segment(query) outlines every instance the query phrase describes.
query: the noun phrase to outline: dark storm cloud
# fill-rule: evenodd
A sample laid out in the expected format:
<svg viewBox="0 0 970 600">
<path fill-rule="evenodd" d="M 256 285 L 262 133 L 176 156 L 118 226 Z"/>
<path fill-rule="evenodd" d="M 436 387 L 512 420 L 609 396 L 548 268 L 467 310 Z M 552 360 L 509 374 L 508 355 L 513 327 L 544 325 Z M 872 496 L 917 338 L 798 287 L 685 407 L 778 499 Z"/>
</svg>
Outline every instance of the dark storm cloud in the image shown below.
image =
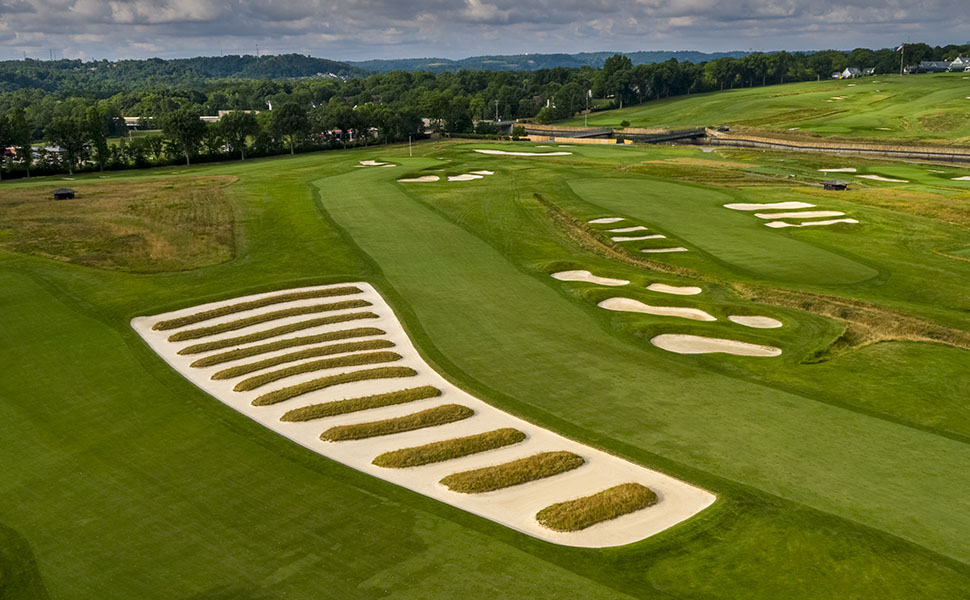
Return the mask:
<svg viewBox="0 0 970 600">
<path fill-rule="evenodd" d="M 487 53 L 657 49 L 816 49 L 829 47 L 888 46 L 909 39 L 941 44 L 966 42 L 965 0 L 625 0 L 328 0 L 0 0 L 0 49 L 6 49 L 9 58 L 23 51 L 45 54 L 52 45 L 64 55 L 88 57 L 169 56 L 253 51 L 256 43 L 270 52 L 301 52 L 338 58 L 355 58 L 433 55 L 456 57 Z"/>
</svg>

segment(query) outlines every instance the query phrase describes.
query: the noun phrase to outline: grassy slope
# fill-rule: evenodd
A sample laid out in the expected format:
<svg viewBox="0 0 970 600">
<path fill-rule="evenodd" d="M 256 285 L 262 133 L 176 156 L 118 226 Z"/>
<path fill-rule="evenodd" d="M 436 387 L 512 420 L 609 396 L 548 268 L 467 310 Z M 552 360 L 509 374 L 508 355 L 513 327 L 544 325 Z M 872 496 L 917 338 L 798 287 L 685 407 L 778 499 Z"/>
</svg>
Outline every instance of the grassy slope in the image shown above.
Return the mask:
<svg viewBox="0 0 970 600">
<path fill-rule="evenodd" d="M 391 182 L 398 169 L 350 169 L 355 160 L 379 157 L 406 162 L 402 150 L 309 156 L 205 169 L 239 174 L 247 234 L 238 260 L 202 271 L 148 277 L 113 274 L 21 257 L 1 258 L 4 347 L 0 395 L 17 401 L 0 405 L 0 445 L 10 449 L 13 467 L 0 485 L 5 521 L 30 541 L 53 597 L 222 598 L 315 597 L 321 587 L 340 597 L 519 596 L 650 597 L 817 597 L 820 589 L 850 597 L 964 597 L 970 584 L 965 550 L 967 445 L 879 417 L 822 403 L 831 389 L 786 355 L 777 372 L 753 371 L 745 360 L 674 357 L 647 347 L 635 336 L 643 329 L 668 327 L 669 320 L 609 314 L 591 306 L 577 284 L 559 284 L 534 270 L 561 261 L 607 269 L 643 284 L 646 275 L 585 255 L 562 240 L 530 197 L 533 190 L 580 202 L 563 182 L 583 171 L 470 156 L 467 169 L 501 167 L 498 175 L 476 183 L 404 187 Z M 428 357 L 464 386 L 533 420 L 709 487 L 721 495 L 721 502 L 693 523 L 623 550 L 587 551 L 552 547 L 321 459 L 248 422 L 196 390 L 151 356 L 126 325 L 131 316 L 272 287 L 367 278 L 385 292 Z M 810 351 L 813 337 L 833 334 L 824 321 L 791 312 L 793 328 L 777 334 L 794 356 Z M 852 377 L 875 400 L 896 390 L 876 364 Z M 435 165 L 437 155 L 465 160 L 465 152 L 423 145 L 408 169 Z M 696 305 L 724 311 L 727 292 L 716 290 Z M 317 178 L 325 215 L 322 219 L 304 186 Z M 958 391 L 929 383 L 927 388 L 955 405 Z M 932 358 L 956 365 L 966 354 L 934 353 Z M 605 149 L 582 149 L 588 158 L 620 156 Z M 931 357 L 915 344 L 907 363 Z M 797 385 L 808 387 L 803 396 L 779 391 Z M 97 354 L 99 369 L 91 369 L 85 358 Z M 331 216 L 354 242 L 329 225 Z M 62 348 L 84 344 L 66 358 Z"/>
<path fill-rule="evenodd" d="M 955 141 L 963 143 L 970 139 L 970 86 L 962 73 L 907 76 L 882 76 L 862 79 L 809 82 L 731 90 L 647 102 L 641 105 L 589 115 L 589 125 L 619 127 L 622 120 L 628 120 L 633 127 L 662 127 L 680 128 L 728 124 L 749 126 L 786 132 L 795 127 L 799 133 L 811 132 L 824 136 L 852 138 L 863 137 L 886 141 L 898 140 L 919 141 Z M 581 117 L 566 123 L 570 125 L 584 125 Z"/>
</svg>

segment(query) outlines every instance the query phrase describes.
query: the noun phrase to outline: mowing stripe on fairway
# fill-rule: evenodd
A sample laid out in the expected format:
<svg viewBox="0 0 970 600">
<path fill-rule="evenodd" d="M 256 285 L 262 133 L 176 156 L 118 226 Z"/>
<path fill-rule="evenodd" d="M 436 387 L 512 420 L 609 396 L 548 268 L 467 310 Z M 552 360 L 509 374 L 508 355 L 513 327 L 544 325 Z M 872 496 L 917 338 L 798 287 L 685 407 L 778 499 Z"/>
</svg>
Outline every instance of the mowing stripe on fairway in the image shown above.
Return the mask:
<svg viewBox="0 0 970 600">
<path fill-rule="evenodd" d="M 368 307 L 372 304 L 365 300 L 349 300 L 338 302 L 290 308 L 266 313 L 215 325 L 177 332 L 167 339 L 172 342 L 198 339 L 209 336 L 245 328 L 250 326 L 288 317 L 323 312 L 346 309 Z"/>
<path fill-rule="evenodd" d="M 409 367 L 378 367 L 317 378 L 303 383 L 282 388 L 262 395 L 254 399 L 251 404 L 255 406 L 266 406 L 290 399 L 304 394 L 345 383 L 350 383 L 367 380 L 406 377 L 411 377 L 417 375 L 417 371 Z"/>
<path fill-rule="evenodd" d="M 289 333 L 326 325 L 356 320 L 379 318 L 377 314 L 369 312 L 348 313 L 324 317 L 297 322 L 241 336 L 210 341 L 185 347 L 176 353 L 180 355 L 188 355 L 222 349 L 229 347 L 273 338 Z M 378 330 L 380 335 L 384 334 L 384 330 Z"/>
<path fill-rule="evenodd" d="M 236 384 L 233 391 L 249 391 L 270 383 L 290 376 L 328 369 L 371 364 L 378 364 L 400 360 L 402 356 L 395 352 L 373 352 L 371 353 L 357 354 L 308 362 L 251 377 Z"/>
<path fill-rule="evenodd" d="M 235 360 L 293 347 L 358 337 L 385 335 L 386 331 L 376 328 L 356 328 L 354 329 L 342 330 L 314 335 L 291 338 L 280 340 L 246 348 L 239 348 L 229 351 L 201 358 L 193 362 L 190 366 L 197 368 L 212 366 Z"/>
<path fill-rule="evenodd" d="M 231 367 L 214 373 L 211 378 L 215 380 L 229 379 L 274 366 L 307 358 L 311 358 L 336 354 L 373 350 L 393 347 L 395 343 L 385 339 L 367 340 L 335 344 L 305 349 L 254 362 Z"/>
<path fill-rule="evenodd" d="M 159 322 L 154 325 L 152 329 L 159 330 L 174 329 L 214 318 L 276 304 L 299 300 L 356 294 L 363 293 L 360 289 L 354 286 L 345 286 L 341 287 L 287 293 L 225 306 Z"/>
</svg>

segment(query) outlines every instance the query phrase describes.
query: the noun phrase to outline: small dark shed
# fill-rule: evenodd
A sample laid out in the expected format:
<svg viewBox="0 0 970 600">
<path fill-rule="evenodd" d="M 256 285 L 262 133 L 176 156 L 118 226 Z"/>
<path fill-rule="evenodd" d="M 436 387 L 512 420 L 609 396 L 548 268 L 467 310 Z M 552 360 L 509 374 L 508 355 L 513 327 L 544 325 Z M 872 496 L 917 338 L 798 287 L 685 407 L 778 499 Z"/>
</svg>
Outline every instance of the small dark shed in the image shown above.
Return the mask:
<svg viewBox="0 0 970 600">
<path fill-rule="evenodd" d="M 822 184 L 825 190 L 833 190 L 842 191 L 847 189 L 849 185 L 849 182 L 838 180 L 830 180 L 826 181 L 823 181 Z"/>
<path fill-rule="evenodd" d="M 75 190 L 66 188 L 61 188 L 51 192 L 53 199 L 58 200 L 74 199 L 76 194 Z"/>
</svg>

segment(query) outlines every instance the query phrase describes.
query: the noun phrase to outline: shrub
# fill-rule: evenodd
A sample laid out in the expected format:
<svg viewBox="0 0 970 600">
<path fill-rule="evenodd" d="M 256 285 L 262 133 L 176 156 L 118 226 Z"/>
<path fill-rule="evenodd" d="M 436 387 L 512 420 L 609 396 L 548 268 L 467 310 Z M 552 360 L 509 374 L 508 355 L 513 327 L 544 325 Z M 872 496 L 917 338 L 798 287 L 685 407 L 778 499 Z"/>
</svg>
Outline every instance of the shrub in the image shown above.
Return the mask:
<svg viewBox="0 0 970 600">
<path fill-rule="evenodd" d="M 376 379 L 417 376 L 417 371 L 409 367 L 378 367 L 317 378 L 309 381 L 279 389 L 257 397 L 251 403 L 255 406 L 263 406 L 277 403 L 308 393 L 341 384 Z"/>
<path fill-rule="evenodd" d="M 174 342 L 197 339 L 240 329 L 278 319 L 288 317 L 336 310 L 367 307 L 372 304 L 365 300 L 349 300 L 339 302 L 297 307 L 275 311 L 210 326 L 177 332 L 168 338 L 168 342 Z"/>
<path fill-rule="evenodd" d="M 621 128 L 626 128 L 630 126 L 630 122 L 627 120 L 622 120 L 620 124 Z"/>
<path fill-rule="evenodd" d="M 411 467 L 450 460 L 519 443 L 527 437 L 524 433 L 514 428 L 503 428 L 479 434 L 432 443 L 421 446 L 403 449 L 385 453 L 378 456 L 372 461 L 374 465 L 387 468 L 402 468 Z"/>
<path fill-rule="evenodd" d="M 152 330 L 166 330 L 173 329 L 218 317 L 281 303 L 305 299 L 339 296 L 362 293 L 360 289 L 354 286 L 343 287 L 287 293 L 220 307 L 181 317 L 157 322 L 153 325 Z"/>
<path fill-rule="evenodd" d="M 287 324 L 266 330 L 232 338 L 227 338 L 188 346 L 178 351 L 178 355 L 188 355 L 217 350 L 229 347 L 273 338 L 290 333 L 325 325 L 356 320 L 378 318 L 378 315 L 372 312 L 358 312 L 335 315 Z M 387 332 L 374 328 L 370 328 L 382 334 Z"/>
<path fill-rule="evenodd" d="M 585 463 L 585 459 L 577 454 L 565 451 L 545 452 L 521 459 L 494 466 L 456 473 L 445 477 L 440 482 L 451 490 L 460 493 L 481 493 L 506 488 L 549 477 L 578 468 Z"/>
<path fill-rule="evenodd" d="M 376 328 L 355 328 L 330 332 L 309 336 L 296 337 L 245 348 L 238 348 L 230 351 L 201 358 L 191 363 L 190 367 L 201 368 L 284 349 L 292 347 L 352 338 L 387 334 L 383 330 Z"/>
<path fill-rule="evenodd" d="M 658 501 L 657 494 L 649 488 L 637 483 L 626 483 L 602 491 L 592 495 L 551 505 L 541 510 L 536 516 L 536 520 L 542 525 L 556 531 L 579 531 L 595 524 L 613 519 L 653 505 Z"/>
<path fill-rule="evenodd" d="M 387 393 L 310 405 L 291 410 L 281 416 L 280 420 L 288 422 L 300 422 L 340 415 L 370 409 L 400 404 L 440 396 L 442 391 L 432 386 L 421 386 Z"/>
<path fill-rule="evenodd" d="M 394 352 L 370 352 L 308 362 L 261 374 L 242 380 L 234 386 L 234 391 L 240 392 L 252 390 L 272 382 L 294 375 L 308 373 L 325 369 L 383 363 L 402 359 L 401 355 Z"/>
<path fill-rule="evenodd" d="M 451 423 L 468 418 L 474 415 L 474 411 L 467 407 L 455 404 L 447 404 L 400 417 L 376 421 L 332 427 L 321 434 L 320 439 L 324 441 L 343 441 L 356 440 L 404 432 Z"/>
<path fill-rule="evenodd" d="M 217 372 L 212 375 L 211 379 L 216 380 L 230 379 L 263 369 L 303 359 L 345 353 L 358 352 L 368 350 L 375 350 L 394 346 L 393 342 L 385 339 L 378 339 L 327 345 L 327 346 L 309 348 L 285 354 L 250 363 L 235 366 Z"/>
</svg>

